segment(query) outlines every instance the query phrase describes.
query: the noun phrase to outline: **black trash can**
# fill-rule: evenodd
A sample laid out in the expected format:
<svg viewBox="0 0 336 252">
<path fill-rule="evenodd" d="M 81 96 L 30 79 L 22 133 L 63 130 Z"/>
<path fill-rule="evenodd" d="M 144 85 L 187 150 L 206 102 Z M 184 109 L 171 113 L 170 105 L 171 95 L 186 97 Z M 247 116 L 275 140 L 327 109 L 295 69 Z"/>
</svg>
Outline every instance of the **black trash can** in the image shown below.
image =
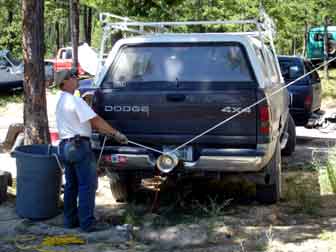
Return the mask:
<svg viewBox="0 0 336 252">
<path fill-rule="evenodd" d="M 26 145 L 17 147 L 13 153 L 12 151 L 12 156 L 16 158 L 17 176 L 16 212 L 21 217 L 32 219 L 46 219 L 56 216 L 59 212 L 59 199 L 62 177 L 62 171 L 55 156 L 58 150 L 50 145 Z"/>
</svg>

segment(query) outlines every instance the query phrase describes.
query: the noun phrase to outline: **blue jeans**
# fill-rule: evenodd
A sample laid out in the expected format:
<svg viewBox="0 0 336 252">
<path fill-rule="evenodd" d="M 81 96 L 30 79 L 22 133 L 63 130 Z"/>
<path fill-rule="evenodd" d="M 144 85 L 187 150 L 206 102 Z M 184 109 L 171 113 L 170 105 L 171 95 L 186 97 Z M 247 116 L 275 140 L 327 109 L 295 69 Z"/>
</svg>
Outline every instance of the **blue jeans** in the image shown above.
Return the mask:
<svg viewBox="0 0 336 252">
<path fill-rule="evenodd" d="M 65 176 L 66 182 L 64 192 L 64 226 L 70 228 L 80 225 L 81 229 L 86 230 L 95 222 L 94 212 L 95 204 L 95 195 L 97 188 L 97 183 L 96 160 L 91 148 L 90 142 L 87 140 L 81 139 L 79 144 L 75 145 L 74 143 L 62 140 L 59 146 L 59 154 L 65 169 Z M 77 195 L 78 197 L 78 205 L 77 202 Z"/>
</svg>

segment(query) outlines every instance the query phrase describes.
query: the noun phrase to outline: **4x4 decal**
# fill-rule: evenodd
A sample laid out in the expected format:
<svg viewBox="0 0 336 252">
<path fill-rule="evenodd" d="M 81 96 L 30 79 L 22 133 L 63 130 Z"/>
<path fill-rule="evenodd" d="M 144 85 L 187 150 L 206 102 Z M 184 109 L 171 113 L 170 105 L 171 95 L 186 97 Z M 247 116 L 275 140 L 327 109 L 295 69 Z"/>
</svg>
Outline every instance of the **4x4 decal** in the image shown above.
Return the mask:
<svg viewBox="0 0 336 252">
<path fill-rule="evenodd" d="M 245 108 L 239 107 L 235 107 L 227 106 L 223 108 L 222 107 L 221 112 L 226 113 L 236 113 L 240 112 Z M 242 113 L 250 113 L 252 112 L 251 108 L 247 108 L 249 109 L 245 109 Z"/>
</svg>

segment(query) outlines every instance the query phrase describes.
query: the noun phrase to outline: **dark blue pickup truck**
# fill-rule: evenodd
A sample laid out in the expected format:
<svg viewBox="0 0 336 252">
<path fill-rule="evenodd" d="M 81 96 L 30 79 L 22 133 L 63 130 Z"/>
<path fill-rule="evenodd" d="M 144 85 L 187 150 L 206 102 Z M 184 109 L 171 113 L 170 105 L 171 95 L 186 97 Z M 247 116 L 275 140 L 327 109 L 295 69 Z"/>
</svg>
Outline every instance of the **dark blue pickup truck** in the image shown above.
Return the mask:
<svg viewBox="0 0 336 252">
<path fill-rule="evenodd" d="M 94 93 L 92 104 L 95 111 L 117 129 L 126 134 L 129 139 L 147 147 L 131 144 L 122 147 L 112 140 L 107 140 L 104 147 L 102 164 L 111 180 L 111 189 L 117 201 L 127 200 L 128 193 L 141 183 L 142 179 L 158 175 L 176 178 L 199 176 L 220 179 L 232 175 L 253 180 L 256 184 L 256 199 L 264 203 L 276 203 L 281 197 L 281 149 L 284 154 L 291 154 L 295 147 L 295 125 L 289 113 L 289 94 L 282 81 L 280 70 L 275 53 L 256 38 L 240 34 L 157 34 L 121 39 L 115 44 L 106 61 L 103 69 L 99 74 L 97 83 L 98 87 Z M 93 146 L 98 152 L 103 148 L 104 136 L 96 134 L 93 138 Z M 192 141 L 188 141 L 219 123 L 237 114 L 239 115 Z"/>
<path fill-rule="evenodd" d="M 321 90 L 322 92 L 321 82 L 319 76 L 317 72 L 313 72 L 305 77 L 289 86 L 288 90 L 291 96 L 290 113 L 294 120 L 297 126 L 306 126 L 309 120 L 313 115 L 315 113 L 319 111 L 321 107 Z M 301 76 L 313 70 L 314 69 L 312 63 L 308 60 L 304 58 L 295 56 L 278 56 L 278 58 L 282 74 L 286 84 L 292 82 Z"/>
</svg>

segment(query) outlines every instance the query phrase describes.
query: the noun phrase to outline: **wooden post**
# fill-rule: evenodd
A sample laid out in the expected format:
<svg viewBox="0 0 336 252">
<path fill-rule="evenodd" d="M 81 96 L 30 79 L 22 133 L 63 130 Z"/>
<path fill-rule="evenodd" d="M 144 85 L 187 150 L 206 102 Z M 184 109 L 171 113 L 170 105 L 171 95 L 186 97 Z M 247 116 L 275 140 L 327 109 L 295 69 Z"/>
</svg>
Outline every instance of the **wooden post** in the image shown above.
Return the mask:
<svg viewBox="0 0 336 252">
<path fill-rule="evenodd" d="M 324 62 L 325 66 L 324 67 L 324 72 L 325 78 L 328 82 L 329 77 L 328 72 L 328 65 L 326 64 L 328 60 L 328 16 L 325 16 L 324 23 Z"/>
</svg>

